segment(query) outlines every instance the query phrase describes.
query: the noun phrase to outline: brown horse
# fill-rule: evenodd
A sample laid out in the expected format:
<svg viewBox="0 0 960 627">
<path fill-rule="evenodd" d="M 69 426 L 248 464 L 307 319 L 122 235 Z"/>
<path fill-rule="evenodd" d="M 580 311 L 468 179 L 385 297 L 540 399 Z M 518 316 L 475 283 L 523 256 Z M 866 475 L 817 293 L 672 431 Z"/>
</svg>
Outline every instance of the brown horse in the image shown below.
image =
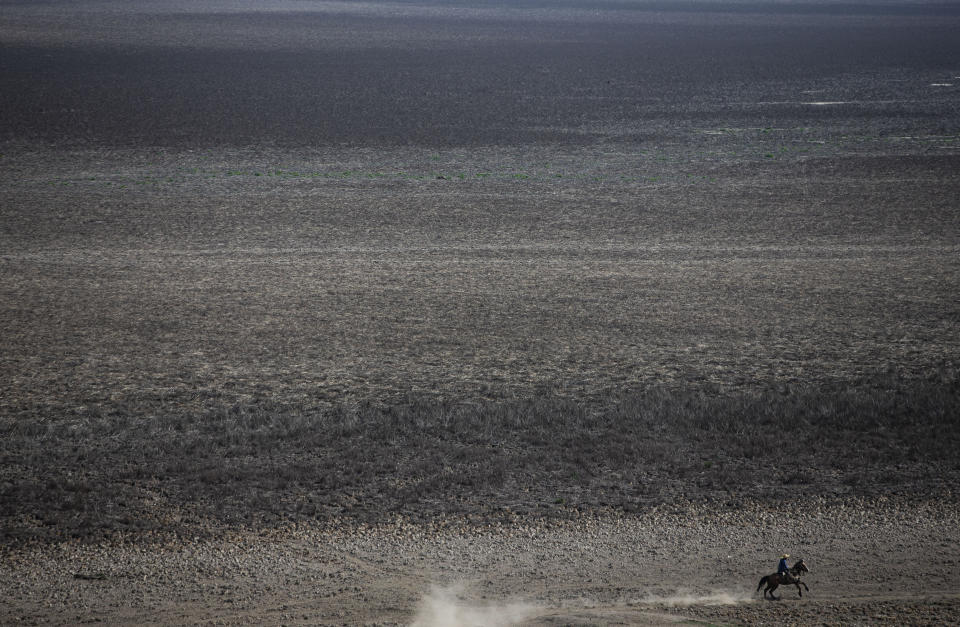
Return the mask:
<svg viewBox="0 0 960 627">
<path fill-rule="evenodd" d="M 800 580 L 801 574 L 810 572 L 801 558 L 792 566 L 786 574 L 776 573 L 762 577 L 756 590 L 759 591 L 766 583 L 766 588 L 764 591 L 764 598 L 769 594 L 771 599 L 777 600 L 781 597 L 775 597 L 773 593 L 778 586 L 783 585 L 796 585 L 800 597 L 802 597 L 801 585 L 808 591 L 810 590 L 805 583 Z"/>
</svg>

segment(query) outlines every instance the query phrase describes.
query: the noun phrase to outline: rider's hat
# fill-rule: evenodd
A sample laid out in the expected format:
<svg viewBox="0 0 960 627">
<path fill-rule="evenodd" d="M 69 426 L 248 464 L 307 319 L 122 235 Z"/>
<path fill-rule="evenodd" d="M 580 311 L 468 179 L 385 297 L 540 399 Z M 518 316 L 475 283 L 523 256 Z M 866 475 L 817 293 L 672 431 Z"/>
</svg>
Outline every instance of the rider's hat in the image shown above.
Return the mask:
<svg viewBox="0 0 960 627">
<path fill-rule="evenodd" d="M 786 554 L 782 554 L 781 559 L 785 559 L 790 557 L 790 555 L 785 553 Z"/>
</svg>

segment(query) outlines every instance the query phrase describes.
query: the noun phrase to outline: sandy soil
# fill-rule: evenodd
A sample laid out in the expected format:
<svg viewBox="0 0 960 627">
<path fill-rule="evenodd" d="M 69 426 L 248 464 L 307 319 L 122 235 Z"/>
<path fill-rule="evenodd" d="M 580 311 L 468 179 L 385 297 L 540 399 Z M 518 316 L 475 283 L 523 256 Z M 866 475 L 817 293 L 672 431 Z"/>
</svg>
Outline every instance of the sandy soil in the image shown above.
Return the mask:
<svg viewBox="0 0 960 627">
<path fill-rule="evenodd" d="M 545 522 L 524 518 L 494 526 L 478 527 L 461 520 L 446 520 L 427 526 L 400 521 L 377 527 L 357 526 L 299 527 L 268 534 L 232 533 L 214 541 L 171 539 L 153 544 L 58 545 L 21 549 L 3 554 L 1 623 L 267 624 L 573 625 L 658 624 L 686 621 L 711 623 L 946 624 L 960 620 L 960 598 L 950 577 L 960 564 L 960 506 L 949 497 L 939 502 L 854 501 L 826 506 L 813 501 L 775 512 L 758 505 L 723 512 L 687 505 L 633 517 L 596 513 L 562 522 Z M 773 569 L 782 550 L 804 560 L 811 572 L 804 578 L 810 590 L 800 598 L 794 588 L 780 588 L 781 602 L 765 601 L 754 591 L 760 576 Z"/>
</svg>

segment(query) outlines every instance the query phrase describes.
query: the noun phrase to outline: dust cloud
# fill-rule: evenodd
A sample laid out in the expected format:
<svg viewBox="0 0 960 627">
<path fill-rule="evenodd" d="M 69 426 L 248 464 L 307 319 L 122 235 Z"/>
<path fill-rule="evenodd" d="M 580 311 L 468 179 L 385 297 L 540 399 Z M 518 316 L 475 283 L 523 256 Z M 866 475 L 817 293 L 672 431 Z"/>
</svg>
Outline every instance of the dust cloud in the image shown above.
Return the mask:
<svg viewBox="0 0 960 627">
<path fill-rule="evenodd" d="M 506 627 L 519 624 L 535 616 L 540 608 L 528 603 L 491 604 L 477 605 L 463 600 L 464 586 L 460 585 L 442 587 L 434 585 L 421 601 L 412 627 Z"/>
<path fill-rule="evenodd" d="M 595 604 L 580 602 L 570 605 L 563 603 L 561 608 L 547 608 L 530 603 L 518 602 L 503 604 L 492 603 L 478 604 L 466 599 L 465 585 L 433 586 L 420 602 L 412 627 L 506 627 L 520 624 L 543 615 L 561 616 L 567 611 L 580 611 L 586 609 L 598 609 Z M 753 602 L 753 598 L 747 592 L 716 591 L 705 594 L 681 591 L 670 594 L 646 596 L 625 604 L 636 608 L 640 606 L 678 607 L 736 605 Z"/>
<path fill-rule="evenodd" d="M 638 604 L 660 605 L 670 607 L 685 607 L 697 605 L 706 606 L 733 605 L 752 602 L 753 598 L 749 594 L 724 591 L 716 591 L 706 595 L 681 592 L 666 596 L 650 595 L 636 602 Z"/>
</svg>

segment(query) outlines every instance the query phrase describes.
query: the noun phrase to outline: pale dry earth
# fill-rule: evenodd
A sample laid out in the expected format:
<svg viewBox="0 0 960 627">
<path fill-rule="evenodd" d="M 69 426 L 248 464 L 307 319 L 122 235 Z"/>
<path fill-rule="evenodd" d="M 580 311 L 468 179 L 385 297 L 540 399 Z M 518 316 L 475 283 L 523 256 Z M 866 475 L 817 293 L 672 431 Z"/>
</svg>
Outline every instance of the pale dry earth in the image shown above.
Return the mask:
<svg viewBox="0 0 960 627">
<path fill-rule="evenodd" d="M 398 519 L 384 525 L 302 526 L 268 532 L 227 533 L 217 540 L 181 539 L 160 543 L 90 545 L 66 543 L 3 552 L 2 587 L 4 624 L 74 624 L 101 622 L 116 624 L 488 625 L 765 624 L 951 624 L 960 619 L 960 597 L 952 580 L 960 562 L 960 510 L 950 498 L 945 501 L 851 500 L 845 505 L 827 505 L 814 499 L 776 510 L 761 506 L 708 509 L 681 503 L 633 517 L 609 513 L 577 516 L 560 523 L 522 519 L 486 527 L 448 518 L 427 526 Z M 785 549 L 804 559 L 811 571 L 804 579 L 810 589 L 800 598 L 795 588 L 780 588 L 781 601 L 765 601 L 755 592 L 757 580 L 775 565 L 777 554 Z"/>
</svg>

